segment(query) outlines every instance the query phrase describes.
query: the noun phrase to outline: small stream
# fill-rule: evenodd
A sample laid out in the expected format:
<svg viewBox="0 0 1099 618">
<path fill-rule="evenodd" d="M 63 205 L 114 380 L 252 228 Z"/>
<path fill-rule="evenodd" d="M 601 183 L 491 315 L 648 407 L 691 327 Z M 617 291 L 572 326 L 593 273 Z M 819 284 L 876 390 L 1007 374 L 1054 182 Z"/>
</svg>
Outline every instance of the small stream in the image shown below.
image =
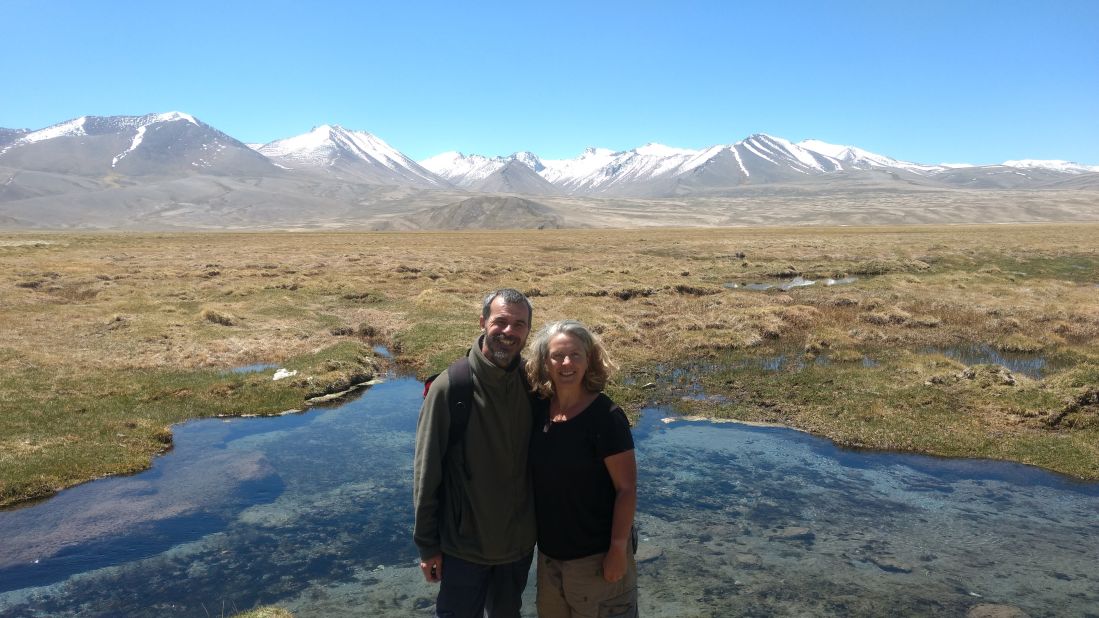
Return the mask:
<svg viewBox="0 0 1099 618">
<path fill-rule="evenodd" d="M 1010 605 L 1032 616 L 1099 616 L 1099 484 L 1077 482 L 1033 468 L 1009 463 L 848 451 L 819 438 L 790 430 L 710 422 L 666 421 L 661 410 L 647 409 L 634 429 L 639 459 L 641 545 L 639 572 L 644 616 L 963 616 L 980 605 Z M 375 386 L 342 405 L 281 417 L 192 421 L 175 427 L 175 448 L 142 474 L 100 480 L 70 489 L 43 503 L 0 512 L 0 616 L 223 616 L 261 604 L 279 604 L 299 616 L 431 616 L 435 589 L 421 581 L 411 540 L 411 465 L 416 418 L 422 391 L 420 383 L 403 377 Z M 533 616 L 533 583 L 529 587 L 524 615 Z"/>
</svg>

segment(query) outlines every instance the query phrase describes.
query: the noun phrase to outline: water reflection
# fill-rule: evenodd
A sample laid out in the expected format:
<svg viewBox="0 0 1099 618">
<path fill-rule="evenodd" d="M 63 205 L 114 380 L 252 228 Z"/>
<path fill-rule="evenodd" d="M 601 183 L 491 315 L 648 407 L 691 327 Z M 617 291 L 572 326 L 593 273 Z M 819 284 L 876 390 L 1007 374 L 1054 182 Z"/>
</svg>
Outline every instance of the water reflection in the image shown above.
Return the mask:
<svg viewBox="0 0 1099 618">
<path fill-rule="evenodd" d="M 941 354 L 966 365 L 989 364 L 999 365 L 1014 373 L 1022 374 L 1034 379 L 1042 379 L 1048 371 L 1058 369 L 1044 355 L 1035 353 L 1009 352 L 1002 352 L 986 344 L 975 344 L 944 347 L 930 347 L 920 350 L 925 354 Z"/>
<path fill-rule="evenodd" d="M 258 373 L 277 368 L 278 365 L 266 363 L 257 363 L 233 368 L 228 371 L 231 373 L 243 374 L 254 373 Z"/>
<path fill-rule="evenodd" d="M 817 280 L 809 280 L 799 275 L 791 279 L 768 282 L 760 282 L 744 283 L 730 282 L 722 286 L 728 289 L 746 289 L 752 291 L 766 291 L 774 289 L 784 291 L 788 291 L 795 288 L 813 286 L 819 283 L 825 286 L 846 285 L 851 284 L 857 281 L 857 277 L 828 278 Z"/>
<path fill-rule="evenodd" d="M 1013 605 L 1033 616 L 1087 615 L 1099 606 L 1096 578 L 1099 488 L 1014 464 L 843 451 L 826 441 L 789 430 L 685 421 L 664 424 L 658 410 L 647 410 L 635 429 L 640 463 L 642 548 L 640 568 L 643 612 L 648 615 L 963 615 L 980 602 Z M 86 484 L 37 506 L 0 513 L 0 616 L 204 616 L 277 602 L 302 616 L 429 615 L 434 593 L 419 577 L 410 535 L 412 437 L 422 388 L 414 380 L 396 380 L 371 388 L 362 398 L 337 407 L 289 417 L 199 421 L 177 427 L 175 449 L 144 474 Z M 526 615 L 533 615 L 531 585 Z"/>
</svg>

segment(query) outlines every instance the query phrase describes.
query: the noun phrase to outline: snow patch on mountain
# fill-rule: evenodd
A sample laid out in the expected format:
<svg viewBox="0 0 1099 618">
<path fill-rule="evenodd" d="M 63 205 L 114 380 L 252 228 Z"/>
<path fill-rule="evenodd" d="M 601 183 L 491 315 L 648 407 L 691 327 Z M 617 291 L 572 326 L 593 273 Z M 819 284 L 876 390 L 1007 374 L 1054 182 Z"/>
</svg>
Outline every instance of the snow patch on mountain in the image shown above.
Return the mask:
<svg viewBox="0 0 1099 618">
<path fill-rule="evenodd" d="M 193 116 L 182 112 L 174 111 L 138 116 L 91 117 L 83 116 L 39 130 L 31 132 L 8 145 L 0 151 L 0 155 L 12 149 L 44 141 L 65 137 L 79 137 L 89 135 L 89 124 L 98 127 L 92 131 L 98 133 L 104 125 L 118 129 L 133 128 L 138 129 L 138 134 L 128 150 L 116 156 L 112 163 L 112 168 L 124 156 L 135 149 L 142 141 L 145 127 L 159 123 L 182 121 L 189 122 L 197 126 L 202 126 Z"/>
<path fill-rule="evenodd" d="M 142 142 L 146 130 L 146 126 L 140 126 L 137 130 L 130 147 L 125 151 L 115 156 L 112 160 L 111 166 L 112 168 L 116 167 L 118 162 L 128 154 L 136 149 Z"/>
<path fill-rule="evenodd" d="M 570 190 L 578 183 L 612 164 L 616 155 L 613 150 L 588 147 L 582 154 L 575 158 L 562 160 L 553 160 L 541 159 L 545 168 L 541 174 L 547 181 Z"/>
<path fill-rule="evenodd" d="M 759 134 L 749 138 L 748 142 L 753 142 L 776 158 L 786 160 L 796 168 L 808 168 L 799 170 L 807 174 L 807 169 L 822 172 L 826 171 L 812 154 L 805 149 L 785 139 L 764 134 Z"/>
<path fill-rule="evenodd" d="M 67 121 L 36 131 L 31 132 L 8 145 L 0 151 L 0 155 L 12 149 L 25 145 L 66 136 L 79 136 L 86 135 L 85 124 L 88 118 L 86 115 L 78 118 Z"/>
<path fill-rule="evenodd" d="M 813 139 L 808 139 L 797 143 L 797 146 L 809 151 L 818 153 L 834 160 L 840 165 L 840 169 L 850 170 L 859 169 L 889 168 L 900 169 L 920 174 L 932 173 L 943 169 L 946 165 L 927 165 L 898 160 L 851 146 L 833 144 Z"/>
<path fill-rule="evenodd" d="M 660 157 L 665 158 L 686 155 L 694 155 L 699 151 L 676 148 L 656 143 L 649 143 L 633 150 L 638 154 L 643 156 Z"/>
<path fill-rule="evenodd" d="M 97 127 L 108 127 L 114 129 L 131 128 L 138 129 L 156 124 L 185 121 L 198 127 L 204 126 L 196 118 L 189 114 L 175 111 L 160 113 L 156 113 L 139 116 L 88 117 L 84 117 L 86 121 L 94 120 Z"/>
<path fill-rule="evenodd" d="M 699 151 L 695 151 L 695 154 L 687 159 L 680 167 L 680 172 L 687 172 L 698 168 L 704 165 L 723 151 L 728 150 L 732 151 L 739 162 L 739 156 L 728 146 L 722 145 L 718 145 Z M 743 171 L 747 176 L 747 170 Z M 742 163 L 740 168 L 744 169 Z"/>
<path fill-rule="evenodd" d="M 148 124 L 152 124 L 158 122 L 168 122 L 182 120 L 200 127 L 200 124 L 192 115 L 181 112 L 173 111 L 160 114 L 155 114 Z"/>
<path fill-rule="evenodd" d="M 333 157 L 341 151 L 351 153 L 362 159 L 374 160 L 392 169 L 396 167 L 398 162 L 403 160 L 404 156 L 383 141 L 366 132 L 350 131 L 338 126 L 322 125 L 314 128 L 307 133 L 269 143 L 259 149 L 260 153 L 270 157 L 278 157 L 310 164 L 331 164 Z"/>
<path fill-rule="evenodd" d="M 740 156 L 738 151 L 734 148 L 728 149 L 731 151 L 735 158 L 741 171 L 742 171 L 746 178 L 751 176 L 748 170 L 745 166 Z"/>
<path fill-rule="evenodd" d="M 1099 166 L 1095 166 L 1085 165 L 1074 162 L 1062 160 L 1028 160 L 1012 160 L 1006 161 L 1002 164 L 1009 167 L 1052 170 L 1065 173 L 1076 174 L 1099 172 Z"/>
<path fill-rule="evenodd" d="M 514 162 L 521 164 L 537 173 L 542 173 L 545 169 L 544 162 L 531 152 L 518 152 L 505 157 L 500 156 L 491 158 L 480 155 L 464 155 L 463 153 L 451 151 L 421 161 L 420 165 L 460 187 L 467 188 L 473 187 L 493 175 L 503 170 Z"/>
<path fill-rule="evenodd" d="M 405 182 L 428 186 L 441 186 L 445 184 L 434 174 L 372 134 L 366 132 L 349 130 L 337 125 L 321 125 L 304 134 L 271 142 L 259 148 L 259 153 L 279 163 L 281 167 L 343 170 L 335 173 L 365 174 L 377 181 L 398 183 Z"/>
<path fill-rule="evenodd" d="M 487 177 L 504 167 L 506 160 L 501 157 L 490 158 L 480 155 L 464 155 L 463 153 L 450 151 L 419 162 L 421 166 L 438 175 L 461 186 L 468 186 Z"/>
<path fill-rule="evenodd" d="M 513 154 L 510 158 L 519 162 L 529 167 L 537 173 L 541 173 L 545 168 L 545 167 L 541 160 L 533 153 L 526 151 Z"/>
<path fill-rule="evenodd" d="M 796 180 L 800 177 L 873 170 L 910 173 L 939 180 L 958 167 L 976 166 L 946 164 L 930 165 L 899 160 L 852 146 L 833 144 L 812 138 L 795 143 L 783 138 L 759 133 L 732 144 L 721 144 L 698 150 L 678 148 L 652 142 L 628 151 L 589 148 L 574 159 L 541 159 L 530 153 L 517 153 L 508 157 L 490 158 L 453 152 L 445 153 L 424 161 L 424 166 L 461 187 L 474 188 L 513 161 L 519 161 L 535 171 L 548 182 L 569 194 L 595 194 L 649 196 L 680 194 L 694 190 Z M 1028 169 L 1044 169 L 1077 174 L 1099 171 L 1099 166 L 1089 166 L 1063 161 L 1021 160 L 1004 163 L 1018 169 L 1023 177 Z"/>
<path fill-rule="evenodd" d="M 754 145 L 754 142 L 750 140 L 746 140 L 739 143 L 758 157 L 763 159 L 773 164 L 778 165 L 777 162 L 770 158 Z"/>
<path fill-rule="evenodd" d="M 606 149 L 589 148 L 577 158 L 566 160 L 542 160 L 545 167 L 541 174 L 546 180 L 570 192 L 605 190 L 613 186 L 639 181 L 645 181 L 678 175 L 702 166 L 726 146 L 717 146 L 702 150 L 674 148 L 660 144 L 651 143 L 633 150 L 617 152 Z"/>
</svg>

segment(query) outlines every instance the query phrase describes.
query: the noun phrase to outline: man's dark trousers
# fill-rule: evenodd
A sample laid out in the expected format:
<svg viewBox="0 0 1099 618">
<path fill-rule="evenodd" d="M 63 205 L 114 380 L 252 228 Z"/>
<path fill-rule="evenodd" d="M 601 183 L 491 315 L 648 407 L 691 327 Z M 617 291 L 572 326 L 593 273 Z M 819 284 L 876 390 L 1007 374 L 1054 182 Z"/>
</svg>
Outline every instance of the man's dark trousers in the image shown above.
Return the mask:
<svg viewBox="0 0 1099 618">
<path fill-rule="evenodd" d="M 483 565 L 470 562 L 448 555 L 443 556 L 442 578 L 436 605 L 436 618 L 517 618 L 520 614 L 522 599 L 533 557 L 533 552 L 514 562 L 497 565 Z"/>
</svg>

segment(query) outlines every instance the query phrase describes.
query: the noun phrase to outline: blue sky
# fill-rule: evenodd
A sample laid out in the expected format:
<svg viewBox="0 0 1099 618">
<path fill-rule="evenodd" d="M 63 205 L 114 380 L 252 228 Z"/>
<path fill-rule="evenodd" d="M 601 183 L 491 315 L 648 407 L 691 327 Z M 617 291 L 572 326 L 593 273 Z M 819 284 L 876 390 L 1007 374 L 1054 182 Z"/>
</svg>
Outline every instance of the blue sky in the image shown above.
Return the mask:
<svg viewBox="0 0 1099 618">
<path fill-rule="evenodd" d="M 0 127 L 36 129 L 82 115 L 130 115 L 177 110 L 187 112 L 245 142 L 265 142 L 298 134 L 325 123 L 371 132 L 417 160 L 451 149 L 494 156 L 527 149 L 545 158 L 573 158 L 589 145 L 623 151 L 652 141 L 687 149 L 734 142 L 759 131 L 797 141 L 809 138 L 850 145 L 910 161 L 988 163 L 1020 158 L 1063 159 L 1099 165 L 1099 2 L 1091 0 L 744 2 L 370 2 L 193 0 L 185 3 L 0 0 Z"/>
</svg>

